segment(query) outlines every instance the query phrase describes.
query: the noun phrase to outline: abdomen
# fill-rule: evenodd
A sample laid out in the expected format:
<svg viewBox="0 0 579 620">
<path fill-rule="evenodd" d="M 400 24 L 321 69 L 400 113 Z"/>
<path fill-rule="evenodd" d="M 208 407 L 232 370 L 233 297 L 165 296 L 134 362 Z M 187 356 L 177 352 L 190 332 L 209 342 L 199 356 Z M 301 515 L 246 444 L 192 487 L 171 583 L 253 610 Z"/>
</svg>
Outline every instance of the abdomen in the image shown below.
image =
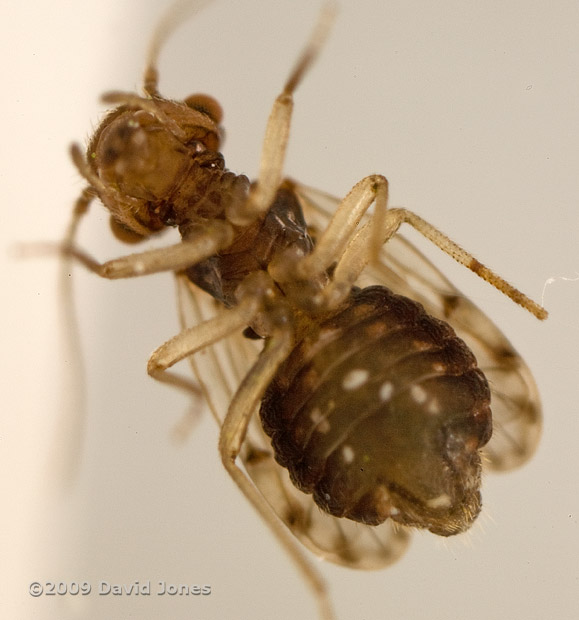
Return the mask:
<svg viewBox="0 0 579 620">
<path fill-rule="evenodd" d="M 288 469 L 295 485 L 305 493 L 311 493 L 319 507 L 332 515 L 370 524 L 378 524 L 389 518 L 406 525 L 426 528 L 439 535 L 450 535 L 467 529 L 480 511 L 480 449 L 490 439 L 492 428 L 489 387 L 471 352 L 447 324 L 428 315 L 419 303 L 395 294 L 385 287 L 375 286 L 353 292 L 346 307 L 305 337 L 297 346 L 276 375 L 264 398 L 260 413 L 265 431 L 271 438 L 277 461 Z"/>
</svg>

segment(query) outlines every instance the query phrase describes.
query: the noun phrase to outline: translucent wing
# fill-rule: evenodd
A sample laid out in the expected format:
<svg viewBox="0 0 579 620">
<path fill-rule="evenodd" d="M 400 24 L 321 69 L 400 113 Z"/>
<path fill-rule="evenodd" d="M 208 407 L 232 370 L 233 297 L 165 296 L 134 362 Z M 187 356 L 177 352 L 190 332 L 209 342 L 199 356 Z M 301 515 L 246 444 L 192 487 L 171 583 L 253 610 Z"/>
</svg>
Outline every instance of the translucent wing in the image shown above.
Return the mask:
<svg viewBox="0 0 579 620">
<path fill-rule="evenodd" d="M 301 542 L 314 553 L 326 560 L 353 568 L 378 569 L 396 561 L 406 549 L 410 536 L 409 531 L 388 521 L 377 527 L 366 526 L 346 519 L 339 519 L 322 512 L 315 504 L 311 496 L 298 491 L 291 482 L 287 473 L 274 459 L 269 440 L 263 432 L 256 412 L 253 417 L 240 457 L 249 476 L 280 518 Z M 255 360 L 262 346 L 262 341 L 251 340 L 239 333 L 217 343 L 190 357 L 191 364 L 214 416 L 220 426 L 233 395 L 237 387 Z M 223 310 L 211 297 L 193 285 L 183 276 L 178 276 L 179 307 L 183 327 L 193 326 Z"/>
<path fill-rule="evenodd" d="M 422 303 L 429 313 L 449 323 L 472 350 L 490 385 L 492 396 L 491 403 L 493 415 L 493 437 L 485 448 L 485 466 L 490 470 L 503 471 L 520 466 L 532 456 L 540 439 L 542 415 L 538 391 L 530 370 L 507 339 L 485 314 L 456 289 L 439 270 L 402 236 L 397 234 L 386 243 L 381 254 L 381 264 L 377 267 L 368 267 L 360 279 L 359 285 L 382 284 L 392 290 Z M 329 217 L 336 211 L 339 200 L 320 191 L 297 184 L 295 188 L 303 208 L 306 221 L 317 230 L 325 230 Z"/>
</svg>

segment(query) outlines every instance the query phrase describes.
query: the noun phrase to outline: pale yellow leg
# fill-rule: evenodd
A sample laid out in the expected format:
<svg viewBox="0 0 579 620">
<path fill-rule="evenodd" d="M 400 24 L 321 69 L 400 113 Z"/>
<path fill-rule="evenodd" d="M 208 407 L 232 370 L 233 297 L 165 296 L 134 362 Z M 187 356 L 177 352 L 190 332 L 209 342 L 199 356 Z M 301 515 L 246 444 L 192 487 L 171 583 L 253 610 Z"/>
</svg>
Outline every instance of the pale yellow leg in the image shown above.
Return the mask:
<svg viewBox="0 0 579 620">
<path fill-rule="evenodd" d="M 173 245 L 144 252 L 127 255 L 101 263 L 82 250 L 75 247 L 63 245 L 59 248 L 62 254 L 72 257 L 85 266 L 89 270 L 101 277 L 109 279 L 136 277 L 164 271 L 176 271 L 184 269 L 214 255 L 221 249 L 230 245 L 233 238 L 233 230 L 226 222 L 212 221 L 206 225 L 206 230 L 190 241 L 177 243 Z"/>
<path fill-rule="evenodd" d="M 379 224 L 378 236 L 382 243 L 386 243 L 397 231 L 403 222 L 409 224 L 455 260 L 470 269 L 512 300 L 543 321 L 547 316 L 546 310 L 481 263 L 469 253 L 433 226 L 412 212 L 401 208 L 387 210 L 385 216 Z M 353 236 L 340 257 L 333 275 L 333 280 L 324 292 L 325 302 L 334 307 L 347 296 L 351 287 L 371 259 L 372 240 L 376 238 L 376 217 L 368 222 Z"/>
<path fill-rule="evenodd" d="M 167 40 L 177 27 L 206 6 L 211 4 L 212 0 L 178 0 L 169 6 L 168 10 L 163 14 L 156 27 L 150 43 L 147 58 L 147 63 L 144 76 L 144 91 L 151 96 L 158 96 L 158 72 L 157 67 L 159 55 Z"/>
<path fill-rule="evenodd" d="M 347 249 L 363 216 L 374 202 L 375 211 L 371 230 L 376 232 L 366 240 L 365 252 L 367 256 L 377 258 L 383 242 L 380 232 L 387 217 L 388 185 L 387 179 L 380 175 L 371 175 L 358 182 L 343 200 L 332 217 L 328 226 L 320 236 L 311 254 L 304 257 L 292 257 L 290 250 L 275 257 L 268 267 L 269 272 L 276 281 L 283 282 L 294 279 L 301 280 L 309 280 L 314 279 L 326 271 Z"/>
<path fill-rule="evenodd" d="M 245 377 L 233 398 L 221 428 L 219 448 L 223 464 L 243 493 L 254 506 L 290 555 L 312 589 L 318 601 L 322 620 L 332 620 L 333 616 L 323 579 L 302 554 L 296 541 L 249 478 L 238 466 L 236 461 L 245 438 L 248 425 L 260 402 L 266 389 L 283 361 L 287 358 L 294 345 L 292 329 L 288 314 L 283 312 L 283 307 L 276 303 L 277 313 L 272 318 L 271 333 L 257 361 Z M 148 374 L 161 381 L 198 394 L 198 390 L 188 379 L 166 372 L 174 364 L 250 323 L 257 313 L 265 309 L 274 294 L 273 284 L 268 275 L 262 272 L 254 274 L 246 280 L 240 288 L 241 294 L 239 304 L 209 320 L 182 332 L 158 348 L 151 356 L 148 366 Z"/>
<path fill-rule="evenodd" d="M 196 383 L 185 377 L 172 373 L 167 372 L 167 369 L 183 359 L 236 331 L 240 330 L 249 324 L 261 306 L 259 299 L 247 297 L 238 306 L 220 313 L 214 318 L 181 332 L 155 350 L 149 358 L 147 369 L 149 375 L 163 383 L 169 384 L 199 396 L 200 390 Z"/>
<path fill-rule="evenodd" d="M 247 225 L 256 220 L 269 209 L 281 182 L 290 129 L 293 106 L 293 93 L 317 57 L 327 36 L 335 12 L 333 6 L 327 5 L 323 11 L 311 37 L 290 75 L 281 94 L 276 98 L 268 120 L 263 144 L 257 183 L 252 187 L 248 200 L 241 205 L 233 204 L 226 214 L 228 220 L 237 225 Z"/>
<path fill-rule="evenodd" d="M 323 620 L 330 620 L 334 617 L 329 600 L 325 583 L 318 572 L 303 555 L 295 539 L 245 473 L 238 466 L 236 461 L 245 437 L 250 420 L 262 398 L 264 392 L 281 364 L 290 352 L 293 345 L 291 331 L 287 329 L 280 329 L 273 334 L 266 344 L 256 363 L 246 376 L 239 388 L 232 401 L 222 427 L 219 442 L 220 454 L 225 467 L 240 489 L 256 509 L 294 561 L 313 591 L 319 606 L 320 616 Z"/>
</svg>

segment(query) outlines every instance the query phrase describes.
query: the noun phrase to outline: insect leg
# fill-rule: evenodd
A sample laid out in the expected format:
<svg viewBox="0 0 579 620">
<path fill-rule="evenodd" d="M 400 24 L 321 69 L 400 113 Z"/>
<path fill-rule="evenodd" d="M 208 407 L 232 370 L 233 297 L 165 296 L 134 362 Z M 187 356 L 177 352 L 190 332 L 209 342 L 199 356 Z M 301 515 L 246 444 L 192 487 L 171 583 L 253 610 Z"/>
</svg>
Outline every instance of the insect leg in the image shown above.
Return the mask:
<svg viewBox="0 0 579 620">
<path fill-rule="evenodd" d="M 257 182 L 252 188 L 247 201 L 241 205 L 233 204 L 227 213 L 228 220 L 237 225 L 248 225 L 268 210 L 280 185 L 290 129 L 293 106 L 293 93 L 317 57 L 326 39 L 335 12 L 333 6 L 328 4 L 324 7 L 313 33 L 284 86 L 283 90 L 275 101 L 268 120 L 263 145 Z"/>
<path fill-rule="evenodd" d="M 291 279 L 306 280 L 315 278 L 327 270 L 344 251 L 351 240 L 361 219 L 371 205 L 375 202 L 375 211 L 373 222 L 377 220 L 371 230 L 376 231 L 366 241 L 368 245 L 365 248 L 367 255 L 377 257 L 383 241 L 378 232 L 384 228 L 388 198 L 388 180 L 380 175 L 371 175 L 358 182 L 343 200 L 334 214 L 327 228 L 320 236 L 311 254 L 304 257 L 292 257 L 291 250 L 281 253 L 272 260 L 269 266 L 269 272 L 276 281 L 283 282 Z"/>
<path fill-rule="evenodd" d="M 233 231 L 227 223 L 216 221 L 207 224 L 205 230 L 192 240 L 175 244 L 170 246 L 124 256 L 101 263 L 85 252 L 73 246 L 62 246 L 60 250 L 65 256 L 70 256 L 101 277 L 109 279 L 115 279 L 141 276 L 162 271 L 177 271 L 197 263 L 217 253 L 220 249 L 229 246 L 233 237 Z"/>
<path fill-rule="evenodd" d="M 293 332 L 289 313 L 275 296 L 275 288 L 271 279 L 265 272 L 257 272 L 248 277 L 239 288 L 240 293 L 238 306 L 225 310 L 215 317 L 182 332 L 158 348 L 149 359 L 148 372 L 155 378 L 189 391 L 199 392 L 186 379 L 166 372 L 173 364 L 251 323 L 257 313 L 263 312 L 262 320 L 267 321 L 270 335 L 261 354 L 243 380 L 232 400 L 221 428 L 219 449 L 225 467 L 245 495 L 255 507 L 293 559 L 312 588 L 320 605 L 322 619 L 327 620 L 333 618 L 323 580 L 302 554 L 295 540 L 264 498 L 247 476 L 237 465 L 236 461 L 244 441 L 248 425 L 264 392 L 280 365 L 293 348 Z M 274 304 L 276 312 L 268 312 L 270 303 Z"/>
<path fill-rule="evenodd" d="M 340 258 L 334 273 L 333 281 L 324 294 L 335 303 L 344 296 L 372 257 L 369 250 L 372 246 L 372 240 L 376 235 L 376 226 L 380 225 L 379 237 L 384 244 L 394 235 L 403 223 L 409 224 L 455 260 L 466 267 L 541 320 L 547 317 L 546 310 L 525 295 L 479 261 L 443 233 L 411 211 L 401 208 L 389 209 L 382 221 L 377 223 L 375 218 L 366 223 L 352 238 Z"/>
<path fill-rule="evenodd" d="M 234 332 L 243 328 L 250 322 L 260 308 L 259 300 L 253 299 L 248 296 L 232 309 L 224 310 L 215 317 L 181 332 L 157 348 L 151 355 L 148 362 L 147 370 L 150 376 L 160 381 L 199 395 L 199 389 L 195 383 L 179 375 L 167 372 L 168 368 L 185 358 Z"/>
<path fill-rule="evenodd" d="M 328 620 L 334 617 L 331 609 L 324 582 L 316 570 L 302 554 L 295 540 L 273 511 L 271 507 L 244 472 L 235 464 L 243 443 L 249 422 L 265 391 L 280 365 L 290 352 L 292 347 L 291 331 L 286 327 L 280 327 L 267 342 L 256 363 L 245 377 L 232 401 L 221 429 L 219 444 L 220 453 L 224 466 L 243 493 L 256 509 L 295 563 L 312 589 L 319 605 L 321 618 Z"/>
<path fill-rule="evenodd" d="M 173 33 L 179 25 L 206 6 L 210 4 L 212 0 L 178 0 L 170 5 L 167 11 L 163 14 L 156 27 L 149 46 L 147 61 L 143 82 L 143 88 L 146 93 L 152 97 L 159 96 L 158 85 L 159 76 L 157 67 L 159 55 L 167 40 Z"/>
<path fill-rule="evenodd" d="M 229 246 L 233 237 L 232 228 L 225 222 L 215 221 L 208 223 L 203 231 L 196 237 L 190 241 L 178 243 L 170 246 L 124 256 L 101 263 L 83 250 L 75 246 L 72 240 L 82 213 L 75 213 L 70 226 L 70 230 L 62 244 L 40 243 L 34 245 L 34 249 L 40 253 L 58 252 L 65 258 L 71 258 L 82 264 L 85 268 L 103 278 L 114 279 L 136 277 L 164 271 L 177 271 L 195 264 L 217 253 L 220 249 Z"/>
</svg>

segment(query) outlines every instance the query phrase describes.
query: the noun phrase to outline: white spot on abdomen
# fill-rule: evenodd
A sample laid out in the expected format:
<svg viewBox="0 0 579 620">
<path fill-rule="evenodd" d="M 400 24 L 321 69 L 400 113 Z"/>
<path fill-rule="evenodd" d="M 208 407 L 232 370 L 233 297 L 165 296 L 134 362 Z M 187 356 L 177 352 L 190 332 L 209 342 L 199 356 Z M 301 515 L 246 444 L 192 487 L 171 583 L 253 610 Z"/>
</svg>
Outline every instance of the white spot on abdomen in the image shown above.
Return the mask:
<svg viewBox="0 0 579 620">
<path fill-rule="evenodd" d="M 426 505 L 430 508 L 434 509 L 443 508 L 448 508 L 451 504 L 451 499 L 449 495 L 444 493 L 436 497 L 430 499 L 426 501 Z"/>
<path fill-rule="evenodd" d="M 369 375 L 369 371 L 364 369 L 355 369 L 350 371 L 343 377 L 342 382 L 342 388 L 347 391 L 354 390 L 364 385 L 368 379 Z"/>
<path fill-rule="evenodd" d="M 385 381 L 381 386 L 379 392 L 379 397 L 382 402 L 389 401 L 393 393 L 393 384 L 389 381 Z"/>
<path fill-rule="evenodd" d="M 425 402 L 427 398 L 427 394 L 423 387 L 419 385 L 413 385 L 410 389 L 411 396 L 416 403 L 421 404 Z"/>
<path fill-rule="evenodd" d="M 348 445 L 344 445 L 342 448 L 342 455 L 343 459 L 346 464 L 350 464 L 353 462 L 355 454 L 353 449 L 352 447 Z"/>
<path fill-rule="evenodd" d="M 315 430 L 320 433 L 325 434 L 330 430 L 330 424 L 327 418 L 323 416 L 320 410 L 316 406 L 310 413 L 310 418 L 315 426 Z"/>
<path fill-rule="evenodd" d="M 439 402 L 437 398 L 431 398 L 430 402 L 428 403 L 427 410 L 429 414 L 435 415 L 439 413 L 440 413 L 440 407 Z"/>
</svg>

